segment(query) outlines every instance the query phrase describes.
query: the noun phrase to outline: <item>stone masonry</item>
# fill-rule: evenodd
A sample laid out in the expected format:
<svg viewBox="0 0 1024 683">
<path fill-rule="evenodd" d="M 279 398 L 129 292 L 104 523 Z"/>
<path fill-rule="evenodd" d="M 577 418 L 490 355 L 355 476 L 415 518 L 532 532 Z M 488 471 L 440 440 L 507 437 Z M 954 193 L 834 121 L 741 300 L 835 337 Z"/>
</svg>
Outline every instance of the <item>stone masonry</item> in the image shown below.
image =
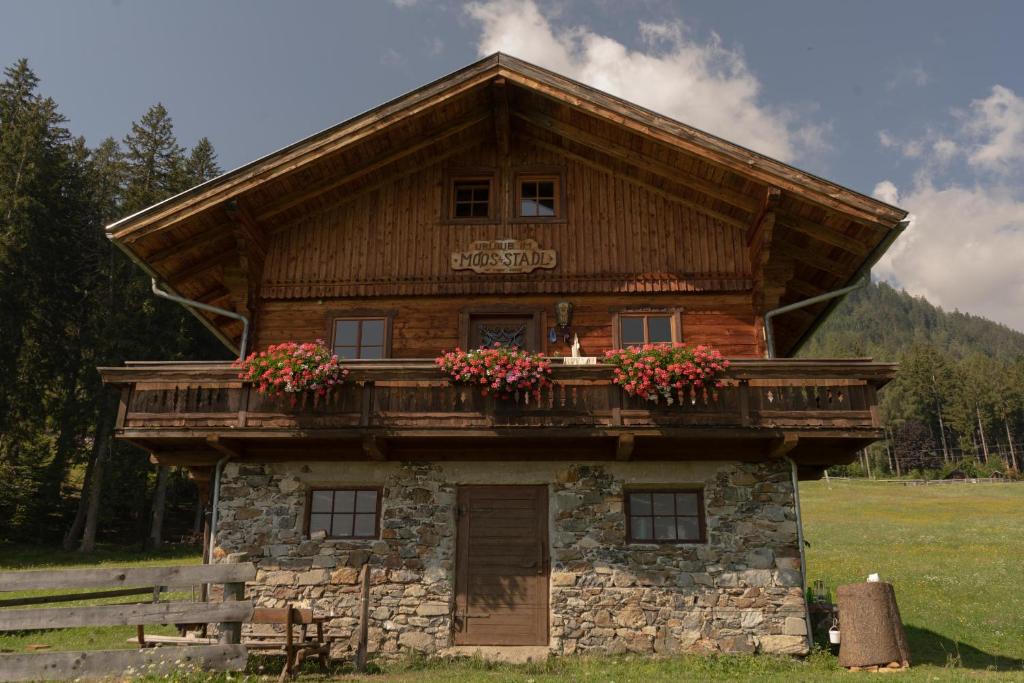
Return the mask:
<svg viewBox="0 0 1024 683">
<path fill-rule="evenodd" d="M 450 645 L 455 576 L 455 505 L 459 484 L 548 484 L 550 491 L 550 647 L 555 653 L 612 652 L 668 653 L 698 651 L 806 653 L 805 608 L 801 593 L 796 525 L 788 468 L 783 463 L 755 464 L 721 462 L 680 463 L 299 463 L 227 464 L 222 485 L 217 557 L 244 551 L 258 564 L 258 577 L 246 592 L 263 606 L 282 606 L 288 601 L 331 617 L 327 628 L 339 656 L 354 643 L 358 612 L 359 568 L 368 561 L 371 572 L 370 652 L 386 657 L 409 649 L 430 655 Z M 626 544 L 623 489 L 631 484 L 699 484 L 704 487 L 708 543 L 686 545 Z M 309 539 L 303 533 L 309 487 L 383 486 L 380 540 Z"/>
</svg>

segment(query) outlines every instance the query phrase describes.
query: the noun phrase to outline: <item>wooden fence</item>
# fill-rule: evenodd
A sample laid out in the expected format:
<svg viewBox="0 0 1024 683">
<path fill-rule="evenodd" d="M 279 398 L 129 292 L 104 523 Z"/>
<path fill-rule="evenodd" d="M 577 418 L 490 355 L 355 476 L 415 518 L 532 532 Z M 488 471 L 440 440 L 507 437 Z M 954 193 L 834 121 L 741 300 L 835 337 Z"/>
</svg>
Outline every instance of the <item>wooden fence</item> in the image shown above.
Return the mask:
<svg viewBox="0 0 1024 683">
<path fill-rule="evenodd" d="M 0 632 L 56 629 L 97 626 L 172 624 L 219 624 L 218 644 L 172 646 L 132 650 L 83 651 L 0 654 L 0 681 L 56 680 L 116 676 L 128 671 L 159 674 L 190 667 L 206 670 L 228 671 L 245 669 L 248 651 L 240 642 L 241 624 L 252 620 L 253 603 L 243 599 L 245 582 L 255 580 L 256 570 L 252 563 L 223 564 L 122 569 L 102 567 L 83 569 L 0 572 L 0 608 L 146 594 L 158 595 L 161 590 L 205 584 L 224 584 L 224 602 L 160 602 L 61 607 L 35 607 L 19 609 L 0 609 Z M 2 593 L 73 588 L 80 592 L 66 595 L 2 599 Z M 87 593 L 80 590 L 89 588 L 104 589 Z"/>
</svg>

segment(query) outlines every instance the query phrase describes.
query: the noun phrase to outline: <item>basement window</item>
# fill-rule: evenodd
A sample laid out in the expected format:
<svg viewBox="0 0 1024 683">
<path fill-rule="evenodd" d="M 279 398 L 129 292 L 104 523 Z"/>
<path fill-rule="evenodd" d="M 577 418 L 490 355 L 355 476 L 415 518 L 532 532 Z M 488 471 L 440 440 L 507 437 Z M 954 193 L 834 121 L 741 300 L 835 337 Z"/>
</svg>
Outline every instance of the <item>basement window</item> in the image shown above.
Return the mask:
<svg viewBox="0 0 1024 683">
<path fill-rule="evenodd" d="M 377 488 L 354 488 L 350 489 L 327 490 L 321 489 L 311 491 L 308 509 L 307 534 L 322 531 L 330 538 L 362 538 L 371 539 L 379 537 L 379 526 L 381 495 L 381 490 Z"/>
<path fill-rule="evenodd" d="M 692 490 L 635 490 L 626 492 L 627 539 L 628 543 L 704 543 L 706 538 L 703 491 Z"/>
</svg>

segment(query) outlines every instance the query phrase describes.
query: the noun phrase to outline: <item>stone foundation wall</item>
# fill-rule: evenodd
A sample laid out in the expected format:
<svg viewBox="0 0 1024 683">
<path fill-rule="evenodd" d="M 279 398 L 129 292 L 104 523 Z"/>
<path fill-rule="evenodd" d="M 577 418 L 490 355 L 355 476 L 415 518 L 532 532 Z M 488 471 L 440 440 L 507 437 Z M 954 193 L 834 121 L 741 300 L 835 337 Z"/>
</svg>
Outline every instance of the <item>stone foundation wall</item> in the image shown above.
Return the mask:
<svg viewBox="0 0 1024 683">
<path fill-rule="evenodd" d="M 551 648 L 557 653 L 598 652 L 758 651 L 801 653 L 806 651 L 795 516 L 788 468 L 783 464 L 710 463 L 340 463 L 227 464 L 222 485 L 217 556 L 246 551 L 259 568 L 256 582 L 247 593 L 264 606 L 303 605 L 330 616 L 328 631 L 338 655 L 353 642 L 357 621 L 359 568 L 368 560 L 371 568 L 370 651 L 388 656 L 407 648 L 431 654 L 450 645 L 454 598 L 456 489 L 459 484 L 547 484 L 550 490 Z M 709 542 L 698 545 L 626 544 L 623 488 L 631 484 L 703 485 Z M 307 539 L 303 533 L 307 496 L 310 487 L 383 486 L 380 540 Z"/>
</svg>

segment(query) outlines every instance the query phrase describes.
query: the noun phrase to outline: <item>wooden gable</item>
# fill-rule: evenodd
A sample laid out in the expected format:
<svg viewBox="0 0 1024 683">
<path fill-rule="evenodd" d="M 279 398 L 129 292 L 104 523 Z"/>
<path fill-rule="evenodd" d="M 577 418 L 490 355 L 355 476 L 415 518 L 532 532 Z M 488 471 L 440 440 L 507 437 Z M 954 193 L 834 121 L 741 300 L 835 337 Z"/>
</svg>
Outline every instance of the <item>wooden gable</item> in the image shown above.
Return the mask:
<svg viewBox="0 0 1024 683">
<path fill-rule="evenodd" d="M 878 257 L 897 232 L 904 212 L 505 55 L 495 55 L 365 114 L 109 226 L 110 237 L 155 277 L 187 297 L 252 315 L 260 301 L 325 297 L 493 294 L 749 291 L 755 313 L 850 284 Z M 565 182 L 566 214 L 562 222 L 512 220 L 508 212 L 476 224 L 447 224 L 443 212 L 446 177 L 453 168 L 493 168 L 501 200 L 510 201 L 511 177 L 522 168 L 556 168 Z M 556 268 L 525 274 L 483 275 L 449 268 L 449 256 L 473 240 L 532 239 L 559 254 Z M 823 305 L 777 320 L 778 349 L 787 354 L 811 330 L 827 308 Z M 229 345 L 237 343 L 241 324 L 224 317 L 203 314 L 204 321 Z"/>
</svg>

